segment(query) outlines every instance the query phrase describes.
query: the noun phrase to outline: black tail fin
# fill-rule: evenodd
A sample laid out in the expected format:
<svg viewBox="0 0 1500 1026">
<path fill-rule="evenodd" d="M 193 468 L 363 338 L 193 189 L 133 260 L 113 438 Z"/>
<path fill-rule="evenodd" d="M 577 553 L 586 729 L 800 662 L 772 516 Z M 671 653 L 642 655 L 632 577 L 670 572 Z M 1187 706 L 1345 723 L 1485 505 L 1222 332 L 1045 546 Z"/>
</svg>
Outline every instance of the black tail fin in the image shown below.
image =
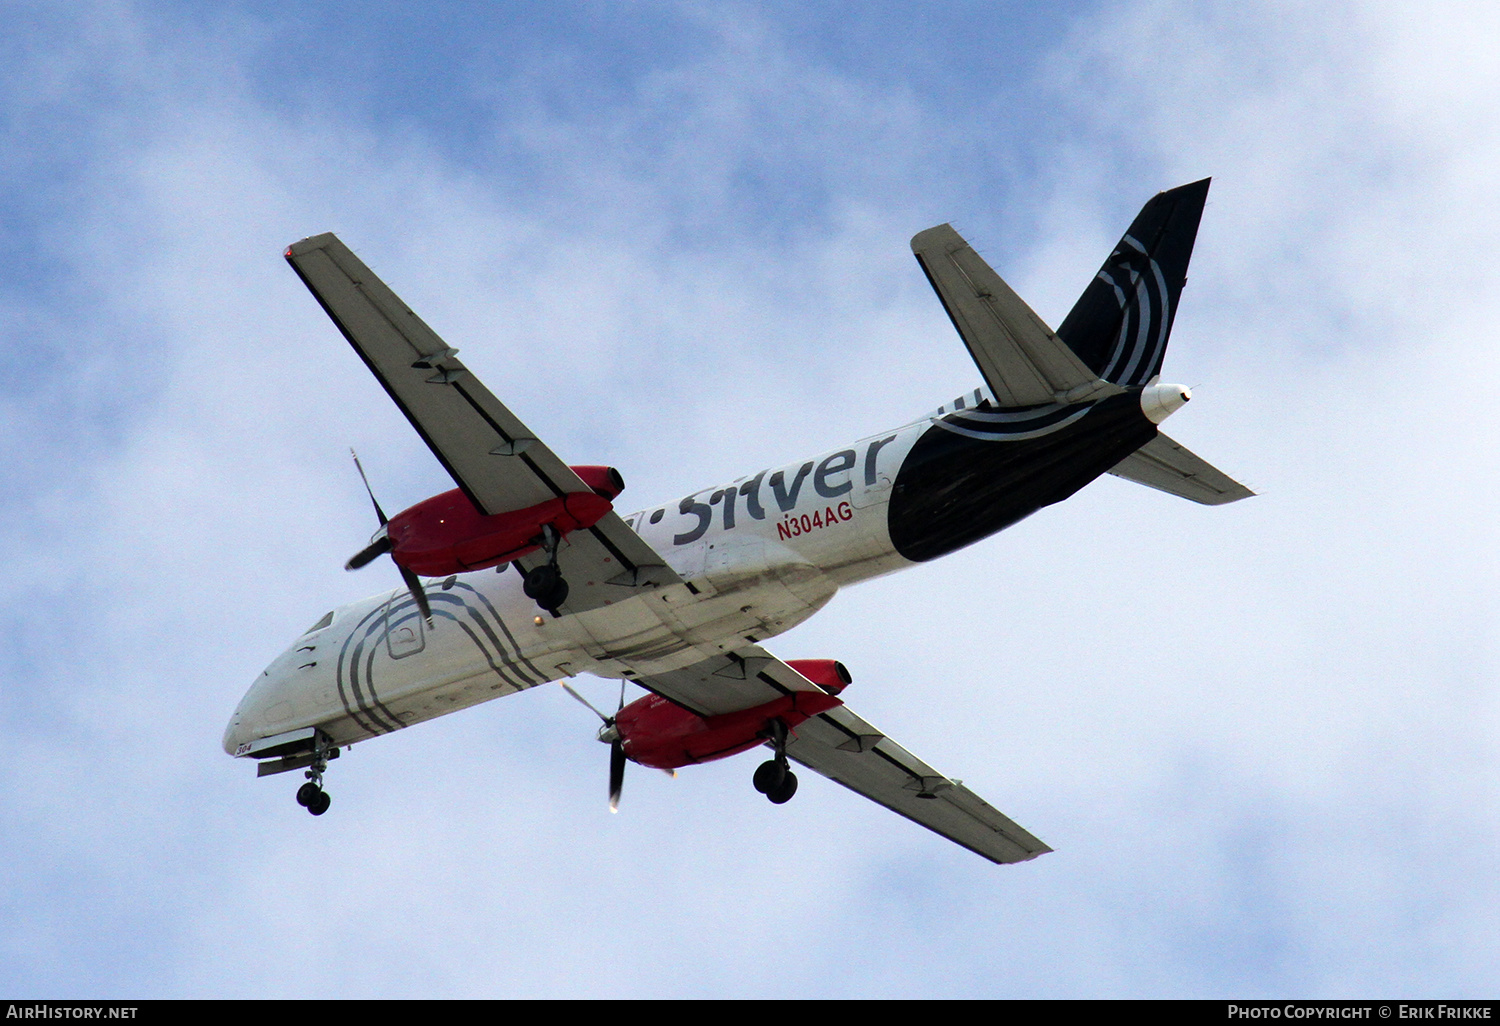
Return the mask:
<svg viewBox="0 0 1500 1026">
<path fill-rule="evenodd" d="M 1056 332 L 1100 378 L 1127 387 L 1145 384 L 1159 373 L 1180 294 L 1182 290 L 1211 179 L 1205 179 L 1161 193 L 1149 200 Z"/>
</svg>

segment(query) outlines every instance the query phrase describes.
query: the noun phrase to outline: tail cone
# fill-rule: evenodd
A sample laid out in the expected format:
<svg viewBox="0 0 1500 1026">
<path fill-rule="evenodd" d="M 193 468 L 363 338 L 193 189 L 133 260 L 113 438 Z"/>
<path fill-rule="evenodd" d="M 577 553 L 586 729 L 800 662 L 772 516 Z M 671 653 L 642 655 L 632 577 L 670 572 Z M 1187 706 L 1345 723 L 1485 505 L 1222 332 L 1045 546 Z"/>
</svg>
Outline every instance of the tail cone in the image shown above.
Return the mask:
<svg viewBox="0 0 1500 1026">
<path fill-rule="evenodd" d="M 1185 386 L 1173 384 L 1156 384 L 1147 386 L 1142 389 L 1140 401 L 1143 413 L 1153 424 L 1159 424 L 1191 399 L 1191 391 Z"/>
</svg>

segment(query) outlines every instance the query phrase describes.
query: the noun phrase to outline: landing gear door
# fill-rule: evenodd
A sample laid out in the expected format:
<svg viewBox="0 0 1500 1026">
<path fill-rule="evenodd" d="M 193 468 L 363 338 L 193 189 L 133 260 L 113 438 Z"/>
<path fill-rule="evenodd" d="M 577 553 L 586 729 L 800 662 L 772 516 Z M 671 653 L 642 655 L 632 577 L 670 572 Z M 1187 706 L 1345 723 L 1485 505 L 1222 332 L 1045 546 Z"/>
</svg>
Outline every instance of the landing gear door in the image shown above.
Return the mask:
<svg viewBox="0 0 1500 1026">
<path fill-rule="evenodd" d="M 425 632 L 421 612 L 406 591 L 397 591 L 387 600 L 386 617 L 387 628 L 385 634 L 388 655 L 393 659 L 400 659 L 421 652 L 425 647 Z"/>
</svg>

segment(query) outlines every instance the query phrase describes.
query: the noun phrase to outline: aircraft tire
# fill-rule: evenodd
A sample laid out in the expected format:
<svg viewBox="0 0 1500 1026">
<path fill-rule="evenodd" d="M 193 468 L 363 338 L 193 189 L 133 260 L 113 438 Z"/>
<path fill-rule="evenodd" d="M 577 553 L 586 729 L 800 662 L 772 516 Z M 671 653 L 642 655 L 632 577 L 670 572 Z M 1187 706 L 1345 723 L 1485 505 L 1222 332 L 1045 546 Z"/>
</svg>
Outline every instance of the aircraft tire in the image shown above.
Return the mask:
<svg viewBox="0 0 1500 1026">
<path fill-rule="evenodd" d="M 569 586 L 565 579 L 559 576 L 555 584 L 546 595 L 542 596 L 544 606 L 551 612 L 555 614 L 557 609 L 565 602 L 569 593 Z"/>
<path fill-rule="evenodd" d="M 789 801 L 796 793 L 798 782 L 796 775 L 792 771 L 787 770 L 780 784 L 775 788 L 767 792 L 768 799 L 775 804 L 783 804 Z"/>
<path fill-rule="evenodd" d="M 526 574 L 523 586 L 524 594 L 536 601 L 541 608 L 553 612 L 565 602 L 569 592 L 569 586 L 556 567 L 550 564 L 544 564 L 534 568 Z"/>
<path fill-rule="evenodd" d="M 758 792 L 764 794 L 770 794 L 782 781 L 787 772 L 778 761 L 773 759 L 763 763 L 758 767 L 753 776 L 753 785 Z"/>
<path fill-rule="evenodd" d="M 523 591 L 526 596 L 539 602 L 553 590 L 562 578 L 555 567 L 549 564 L 543 564 L 528 571 L 524 578 Z"/>
<path fill-rule="evenodd" d="M 314 798 L 308 805 L 309 812 L 315 816 L 320 816 L 327 811 L 331 803 L 331 799 L 327 792 L 319 790 L 315 799 Z"/>
<path fill-rule="evenodd" d="M 298 804 L 304 807 L 311 807 L 312 803 L 320 792 L 320 788 L 315 784 L 309 781 L 301 785 L 296 793 L 296 800 Z"/>
</svg>

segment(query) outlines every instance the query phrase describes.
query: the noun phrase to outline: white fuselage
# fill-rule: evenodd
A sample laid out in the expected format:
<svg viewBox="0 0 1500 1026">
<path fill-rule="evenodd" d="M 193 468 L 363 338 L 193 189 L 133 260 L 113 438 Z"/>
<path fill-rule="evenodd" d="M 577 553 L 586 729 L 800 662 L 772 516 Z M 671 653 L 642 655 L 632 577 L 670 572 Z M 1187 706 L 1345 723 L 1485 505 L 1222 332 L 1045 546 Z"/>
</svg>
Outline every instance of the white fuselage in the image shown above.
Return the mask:
<svg viewBox="0 0 1500 1026">
<path fill-rule="evenodd" d="M 404 588 L 376 595 L 334 610 L 271 663 L 243 697 L 222 737 L 226 753 L 243 754 L 253 740 L 316 726 L 340 747 L 546 682 L 582 673 L 629 678 L 677 669 L 786 631 L 822 608 L 842 586 L 913 565 L 893 548 L 885 514 L 896 472 L 931 417 L 813 458 L 751 476 L 625 517 L 628 524 L 662 556 L 685 583 L 643 590 L 611 605 L 554 619 L 522 593 L 522 576 L 504 565 L 426 585 L 434 616 L 429 628 Z"/>
</svg>

